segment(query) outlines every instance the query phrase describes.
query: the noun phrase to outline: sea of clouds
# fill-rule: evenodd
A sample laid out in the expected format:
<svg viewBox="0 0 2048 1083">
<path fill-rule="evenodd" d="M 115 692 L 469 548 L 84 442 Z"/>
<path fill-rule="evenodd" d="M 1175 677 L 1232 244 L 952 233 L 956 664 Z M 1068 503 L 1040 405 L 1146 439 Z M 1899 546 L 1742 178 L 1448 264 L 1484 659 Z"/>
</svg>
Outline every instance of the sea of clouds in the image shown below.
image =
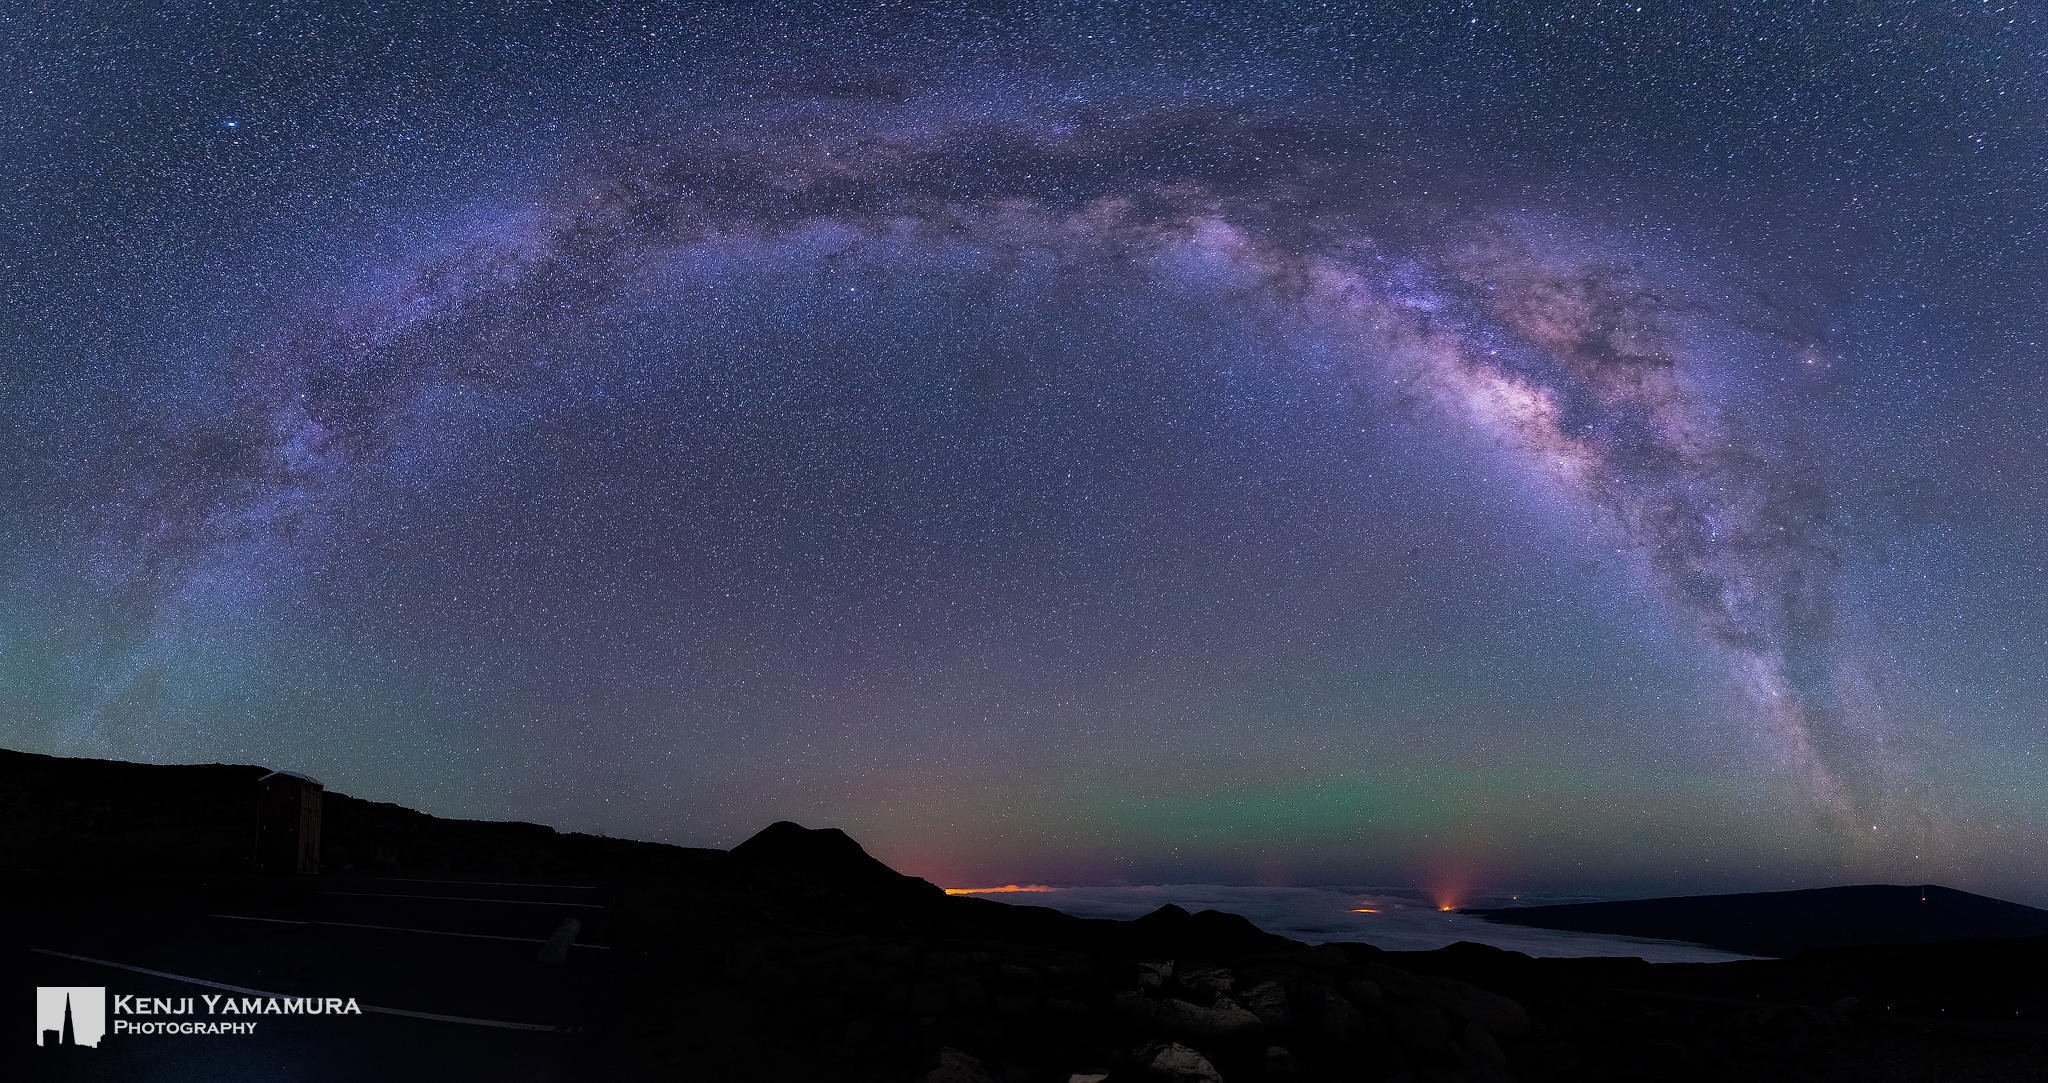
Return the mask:
<svg viewBox="0 0 2048 1083">
<path fill-rule="evenodd" d="M 1336 887 L 1269 887 L 1195 884 L 1158 885 L 1051 887 L 974 894 L 1007 902 L 1046 906 L 1079 916 L 1122 919 L 1135 918 L 1172 903 L 1190 911 L 1212 909 L 1243 915 L 1265 930 L 1312 944 L 1339 941 L 1368 943 L 1387 950 L 1431 950 L 1464 940 L 1543 957 L 1633 956 L 1654 962 L 1717 962 L 1747 957 L 1694 944 L 1531 928 L 1496 923 L 1472 915 L 1440 909 L 1438 902 L 1422 892 L 1400 889 Z M 1594 901 L 1584 897 L 1508 896 L 1473 900 L 1470 906 L 1502 906 Z"/>
</svg>

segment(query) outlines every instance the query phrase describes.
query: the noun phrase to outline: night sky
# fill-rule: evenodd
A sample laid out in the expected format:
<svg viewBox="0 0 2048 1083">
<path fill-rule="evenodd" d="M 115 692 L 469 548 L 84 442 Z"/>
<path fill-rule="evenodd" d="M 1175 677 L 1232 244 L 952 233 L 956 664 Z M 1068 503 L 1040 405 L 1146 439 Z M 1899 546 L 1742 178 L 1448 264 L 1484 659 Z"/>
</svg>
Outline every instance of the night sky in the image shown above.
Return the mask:
<svg viewBox="0 0 2048 1083">
<path fill-rule="evenodd" d="M 945 883 L 1179 881 L 1638 891 L 1929 880 L 2048 903 L 2048 354 L 2048 9 L 2032 3 L 1642 3 L 1118 7 L 518 5 L 16 5 L 0 13 L 0 375 L 0 741 L 36 752 L 296 768 L 346 792 L 426 809 L 693 844 L 730 845 L 775 818 L 844 827 L 894 865 Z"/>
</svg>

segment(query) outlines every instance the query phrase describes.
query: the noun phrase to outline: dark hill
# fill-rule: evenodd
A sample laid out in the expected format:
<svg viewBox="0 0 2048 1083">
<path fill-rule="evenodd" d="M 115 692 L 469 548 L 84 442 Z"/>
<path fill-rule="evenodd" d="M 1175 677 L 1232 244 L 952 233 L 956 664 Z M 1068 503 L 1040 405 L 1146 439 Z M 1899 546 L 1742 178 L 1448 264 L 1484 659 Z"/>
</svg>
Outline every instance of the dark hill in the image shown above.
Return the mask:
<svg viewBox="0 0 2048 1083">
<path fill-rule="evenodd" d="M 1688 941 L 1753 955 L 1788 956 L 1815 949 L 1859 946 L 1921 944 L 1964 939 L 2012 938 L 2048 935 L 2048 911 L 1937 886 L 1868 885 L 1777 892 L 1733 894 L 1466 911 L 1497 922 L 1560 930 Z"/>
<path fill-rule="evenodd" d="M 810 829 L 789 821 L 778 821 L 742 842 L 731 851 L 732 858 L 751 868 L 793 870 L 812 877 L 823 876 L 837 882 L 870 886 L 897 887 L 908 881 L 924 885 L 899 873 L 867 853 L 855 840 L 837 828 Z"/>
<path fill-rule="evenodd" d="M 159 765 L 48 756 L 0 748 L 0 873 L 93 878 L 149 877 L 189 879 L 249 872 L 256 815 L 255 786 L 270 769 L 251 765 Z M 727 853 L 566 832 L 531 823 L 456 820 L 330 791 L 324 794 L 323 865 L 337 871 L 539 878 L 642 876 L 691 869 L 727 859 Z"/>
</svg>

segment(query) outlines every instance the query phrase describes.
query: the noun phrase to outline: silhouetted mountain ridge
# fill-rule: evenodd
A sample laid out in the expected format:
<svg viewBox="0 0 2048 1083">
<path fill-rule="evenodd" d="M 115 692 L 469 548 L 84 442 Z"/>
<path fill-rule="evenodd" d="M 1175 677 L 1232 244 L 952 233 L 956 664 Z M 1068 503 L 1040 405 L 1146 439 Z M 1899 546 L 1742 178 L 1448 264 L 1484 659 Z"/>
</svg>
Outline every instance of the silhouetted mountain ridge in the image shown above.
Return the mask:
<svg viewBox="0 0 2048 1083">
<path fill-rule="evenodd" d="M 1821 948 L 1938 943 L 1951 940 L 2012 938 L 2048 935 L 2048 911 L 1941 886 L 1859 885 L 1824 888 L 1524 907 L 1479 909 L 1465 911 L 1498 922 L 1551 929 L 1695 942 L 1746 954 L 1786 956 Z"/>
<path fill-rule="evenodd" d="M 790 821 L 778 821 L 756 833 L 729 851 L 736 860 L 755 865 L 791 865 L 839 876 L 880 883 L 910 879 L 867 853 L 861 845 L 839 828 L 808 828 Z"/>
</svg>

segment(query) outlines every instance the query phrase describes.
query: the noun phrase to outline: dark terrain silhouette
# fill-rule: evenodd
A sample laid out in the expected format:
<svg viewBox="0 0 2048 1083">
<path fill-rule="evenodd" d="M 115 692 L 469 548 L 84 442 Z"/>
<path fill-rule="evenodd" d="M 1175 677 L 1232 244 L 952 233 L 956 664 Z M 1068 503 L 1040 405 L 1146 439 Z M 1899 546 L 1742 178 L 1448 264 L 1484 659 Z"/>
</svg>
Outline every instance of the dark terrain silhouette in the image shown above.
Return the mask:
<svg viewBox="0 0 2048 1083">
<path fill-rule="evenodd" d="M 844 833 L 778 822 L 728 852 L 566 834 L 533 824 L 455 821 L 328 792 L 320 875 L 256 875 L 250 871 L 257 766 L 160 767 L 0 753 L 0 837 L 7 840 L 0 905 L 18 997 L 37 985 L 101 985 L 154 995 L 190 995 L 190 977 L 286 994 L 349 994 L 376 1008 L 359 1019 L 282 1021 L 247 1039 L 109 1037 L 99 1049 L 25 1060 L 21 1078 L 103 1079 L 922 1080 L 938 1083 L 1329 1080 L 2038 1080 L 2048 1073 L 2048 938 L 1816 950 L 1785 960 L 1675 966 L 1614 959 L 1544 960 L 1464 943 L 1436 952 L 1388 953 L 1363 944 L 1308 946 L 1261 931 L 1240 916 L 1167 907 L 1136 921 L 1094 920 L 945 893 L 876 861 Z"/>
<path fill-rule="evenodd" d="M 1552 929 L 1690 941 L 1745 954 L 1787 956 L 1814 949 L 1868 945 L 1933 943 L 1968 938 L 2004 938 L 2048 935 L 2048 911 L 1938 886 L 1865 885 L 1775 892 L 1729 894 L 1543 906 L 1466 910 L 1497 922 Z"/>
</svg>

